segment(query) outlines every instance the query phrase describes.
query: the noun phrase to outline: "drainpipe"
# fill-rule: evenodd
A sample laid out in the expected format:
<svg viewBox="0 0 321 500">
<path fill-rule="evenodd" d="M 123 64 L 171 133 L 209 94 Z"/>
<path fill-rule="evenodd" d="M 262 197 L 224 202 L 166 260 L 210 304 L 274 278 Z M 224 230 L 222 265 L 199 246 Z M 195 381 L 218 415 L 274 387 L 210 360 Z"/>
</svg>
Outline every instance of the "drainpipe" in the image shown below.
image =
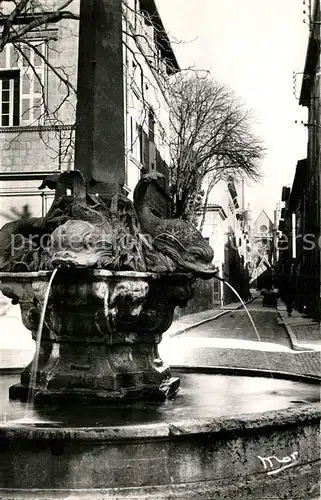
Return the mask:
<svg viewBox="0 0 321 500">
<path fill-rule="evenodd" d="M 224 305 L 224 299 L 223 295 L 224 291 L 224 286 L 222 281 L 219 282 L 220 286 L 220 307 L 223 307 Z M 223 275 L 223 269 L 222 271 L 222 277 Z"/>
<path fill-rule="evenodd" d="M 124 82 L 124 130 L 125 154 L 125 183 L 127 187 L 129 183 L 128 176 L 129 165 L 128 152 L 128 114 L 129 116 L 128 109 L 128 79 L 129 75 L 128 60 L 128 48 L 127 50 L 128 39 L 127 30 L 129 29 L 128 24 L 127 17 L 126 20 L 126 33 L 122 36 L 125 36 L 125 44 L 126 45 L 122 44 L 122 48 L 125 60 Z"/>
<path fill-rule="evenodd" d="M 292 213 L 292 259 L 296 259 L 296 214 L 294 213 Z"/>
</svg>

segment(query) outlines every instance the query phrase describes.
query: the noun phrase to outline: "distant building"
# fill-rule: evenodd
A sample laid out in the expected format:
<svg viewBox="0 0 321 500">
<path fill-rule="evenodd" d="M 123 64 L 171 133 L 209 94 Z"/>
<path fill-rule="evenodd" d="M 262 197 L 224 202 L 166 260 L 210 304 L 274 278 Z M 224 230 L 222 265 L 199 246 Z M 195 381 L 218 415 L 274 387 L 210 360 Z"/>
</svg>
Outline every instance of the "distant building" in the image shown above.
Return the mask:
<svg viewBox="0 0 321 500">
<path fill-rule="evenodd" d="M 36 52 L 26 50 L 30 63 L 9 43 L 0 55 L 0 197 L 0 225 L 25 214 L 41 216 L 47 212 L 54 194 L 50 191 L 40 192 L 37 188 L 46 175 L 74 167 L 74 133 L 76 102 L 74 94 L 67 96 L 65 87 Z M 169 109 L 165 82 L 170 75 L 180 70 L 154 0 L 127 0 L 123 5 L 123 52 L 120 61 L 123 78 L 123 100 L 120 104 L 124 110 L 124 143 L 122 147 L 125 151 L 123 164 L 124 178 L 123 190 L 132 198 L 134 187 L 142 174 L 156 169 L 166 176 L 161 189 L 155 189 L 150 196 L 150 202 L 155 211 L 162 215 L 167 215 L 166 191 L 168 183 L 169 150 L 167 138 L 169 133 Z M 77 87 L 78 45 L 79 21 L 64 19 L 58 23 L 46 26 L 27 35 L 28 42 L 35 45 L 55 69 L 62 68 L 65 76 Z M 79 10 L 80 0 L 75 0 L 70 6 L 77 15 Z M 110 163 L 108 147 L 106 150 L 105 159 L 107 170 Z M 105 134 L 118 123 L 106 123 Z M 46 115 L 45 106 L 57 113 Z M 48 11 L 52 6 L 52 2 L 48 0 Z M 123 3 L 119 0 L 119 13 Z"/>
<path fill-rule="evenodd" d="M 249 231 L 248 222 L 248 213 L 243 207 L 243 197 L 240 203 L 236 185 L 232 179 L 227 183 L 221 181 L 213 190 L 210 196 L 210 202 L 206 208 L 206 214 L 202 234 L 208 240 L 214 251 L 214 263 L 218 267 L 220 275 L 233 286 L 243 299 L 247 300 L 249 293 L 249 276 L 248 269 L 250 248 L 250 244 L 248 236 Z M 225 304 L 232 302 L 238 301 L 238 299 L 228 286 L 221 284 L 220 289 L 215 290 L 215 294 L 220 293 L 221 302 Z M 213 203 L 214 200 L 220 203 Z"/>
<path fill-rule="evenodd" d="M 218 269 L 221 276 L 222 276 L 225 259 L 225 249 L 227 226 L 227 215 L 223 207 L 214 203 L 210 203 L 206 208 L 206 214 L 202 234 L 208 241 L 214 252 L 214 258 L 213 262 Z M 223 302 L 223 283 L 216 280 L 213 281 L 213 293 L 215 298 L 215 302 L 219 304 Z"/>
<path fill-rule="evenodd" d="M 272 266 L 273 261 L 274 233 L 274 224 L 263 208 L 260 213 L 252 225 L 251 230 L 251 236 L 252 260 L 254 255 L 259 258 L 265 255 Z"/>
<path fill-rule="evenodd" d="M 275 236 L 275 226 L 263 208 L 251 227 L 250 233 L 251 251 L 250 259 L 251 265 L 251 284 L 259 289 L 265 288 L 269 289 L 272 288 L 273 282 L 273 273 Z"/>
</svg>

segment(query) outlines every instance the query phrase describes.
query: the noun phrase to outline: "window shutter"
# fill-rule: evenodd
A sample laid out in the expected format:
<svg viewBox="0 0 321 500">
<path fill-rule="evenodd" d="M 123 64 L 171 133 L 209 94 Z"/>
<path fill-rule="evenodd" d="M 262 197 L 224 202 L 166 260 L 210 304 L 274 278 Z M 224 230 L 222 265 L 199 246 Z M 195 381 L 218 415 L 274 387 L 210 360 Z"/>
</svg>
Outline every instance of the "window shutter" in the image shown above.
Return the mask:
<svg viewBox="0 0 321 500">
<path fill-rule="evenodd" d="M 32 97 L 32 75 L 27 71 L 22 74 L 21 81 L 21 120 L 22 124 L 28 124 L 32 119 L 32 104 L 33 106 Z"/>
<path fill-rule="evenodd" d="M 14 86 L 13 107 L 13 126 L 19 126 L 20 122 L 20 80 L 17 76 L 14 80 Z"/>
<path fill-rule="evenodd" d="M 30 67 L 26 59 L 22 58 L 21 67 L 21 123 L 25 125 L 37 122 L 41 119 L 44 109 L 43 97 L 44 75 L 44 61 L 39 55 L 28 47 L 21 47 L 35 69 Z M 46 44 L 42 41 L 35 41 L 33 43 L 37 50 L 46 56 Z"/>
<path fill-rule="evenodd" d="M 157 148 L 156 149 L 156 168 L 157 172 L 163 173 L 162 170 L 162 159 L 160 154 Z"/>
<path fill-rule="evenodd" d="M 6 46 L 2 52 L 0 52 L 0 67 L 1 69 L 5 69 L 7 68 L 6 59 Z"/>
<path fill-rule="evenodd" d="M 144 130 L 142 132 L 142 136 L 143 142 L 142 140 L 143 156 L 143 168 L 141 172 L 142 176 L 143 175 L 149 172 L 149 140 L 148 136 Z"/>
</svg>

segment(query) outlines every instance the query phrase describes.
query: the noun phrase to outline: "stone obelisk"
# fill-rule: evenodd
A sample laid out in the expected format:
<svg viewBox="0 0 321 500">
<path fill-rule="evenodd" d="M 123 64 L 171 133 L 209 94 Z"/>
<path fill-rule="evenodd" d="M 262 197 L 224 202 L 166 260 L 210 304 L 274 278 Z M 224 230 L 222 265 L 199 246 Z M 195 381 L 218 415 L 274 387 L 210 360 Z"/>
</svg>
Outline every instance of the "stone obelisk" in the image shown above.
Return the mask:
<svg viewBox="0 0 321 500">
<path fill-rule="evenodd" d="M 122 0 L 80 0 L 79 54 L 78 63 L 78 98 L 76 118 L 75 168 L 81 171 L 90 184 L 90 191 L 112 195 L 119 192 L 125 180 L 124 112 L 124 93 L 122 27 Z"/>
</svg>

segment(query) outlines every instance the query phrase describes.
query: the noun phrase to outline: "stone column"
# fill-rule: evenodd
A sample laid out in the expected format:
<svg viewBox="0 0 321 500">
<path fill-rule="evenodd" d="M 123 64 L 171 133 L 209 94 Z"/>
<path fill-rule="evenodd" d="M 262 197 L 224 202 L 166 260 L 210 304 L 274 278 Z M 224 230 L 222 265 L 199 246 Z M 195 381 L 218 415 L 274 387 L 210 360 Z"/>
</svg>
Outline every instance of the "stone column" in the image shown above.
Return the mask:
<svg viewBox="0 0 321 500">
<path fill-rule="evenodd" d="M 79 55 L 78 66 L 78 97 L 76 122 L 75 168 L 81 171 L 90 184 L 94 192 L 115 194 L 125 182 L 124 112 L 123 69 L 122 26 L 122 0 L 80 0 L 80 9 Z"/>
</svg>

